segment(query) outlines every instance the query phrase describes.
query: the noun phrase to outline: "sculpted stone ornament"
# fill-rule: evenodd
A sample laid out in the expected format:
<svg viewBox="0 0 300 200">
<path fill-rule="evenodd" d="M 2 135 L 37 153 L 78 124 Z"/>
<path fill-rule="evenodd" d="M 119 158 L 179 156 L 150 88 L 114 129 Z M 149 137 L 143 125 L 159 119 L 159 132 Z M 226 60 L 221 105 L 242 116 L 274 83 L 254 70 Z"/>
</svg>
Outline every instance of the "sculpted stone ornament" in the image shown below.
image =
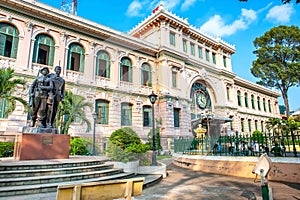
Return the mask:
<svg viewBox="0 0 300 200">
<path fill-rule="evenodd" d="M 44 67 L 38 72 L 42 74 L 40 75 L 38 74 L 37 78 L 33 82 L 30 88 L 29 93 L 30 97 L 29 98 L 30 113 L 31 119 L 30 127 L 24 127 L 22 132 L 31 133 L 53 133 L 57 134 L 58 130 L 52 127 L 56 116 L 57 110 L 59 103 L 64 101 L 65 87 L 65 83 L 64 79 L 60 76 L 61 70 L 61 66 L 55 66 L 55 73 L 49 74 L 49 70 L 48 67 Z"/>
</svg>

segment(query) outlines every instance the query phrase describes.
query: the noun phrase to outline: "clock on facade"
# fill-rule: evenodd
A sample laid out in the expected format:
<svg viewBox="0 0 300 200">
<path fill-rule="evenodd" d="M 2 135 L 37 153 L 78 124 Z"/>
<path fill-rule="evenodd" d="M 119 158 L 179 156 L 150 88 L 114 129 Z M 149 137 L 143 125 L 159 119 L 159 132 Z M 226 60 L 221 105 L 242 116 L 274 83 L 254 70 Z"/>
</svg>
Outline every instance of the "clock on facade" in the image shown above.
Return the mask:
<svg viewBox="0 0 300 200">
<path fill-rule="evenodd" d="M 207 99 L 205 94 L 201 92 L 200 91 L 197 95 L 197 99 L 196 99 L 198 106 L 202 109 L 206 108 L 207 103 Z"/>
</svg>

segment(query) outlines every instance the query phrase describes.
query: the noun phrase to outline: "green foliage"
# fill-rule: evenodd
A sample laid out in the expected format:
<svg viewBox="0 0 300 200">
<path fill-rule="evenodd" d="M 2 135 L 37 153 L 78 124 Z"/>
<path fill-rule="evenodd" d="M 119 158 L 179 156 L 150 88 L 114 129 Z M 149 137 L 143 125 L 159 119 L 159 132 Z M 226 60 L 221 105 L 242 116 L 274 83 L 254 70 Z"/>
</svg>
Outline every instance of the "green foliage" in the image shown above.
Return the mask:
<svg viewBox="0 0 300 200">
<path fill-rule="evenodd" d="M 155 144 L 156 150 L 162 150 L 162 147 L 160 141 L 160 129 L 161 128 L 157 127 L 155 129 Z M 152 147 L 153 143 L 152 134 L 152 129 L 151 129 L 148 134 L 148 140 L 147 144 L 149 145 L 151 149 L 153 149 L 153 145 Z"/>
<path fill-rule="evenodd" d="M 8 109 L 5 114 L 11 113 L 11 112 L 15 110 L 16 104 L 17 101 L 21 103 L 24 107 L 26 111 L 27 109 L 27 102 L 21 98 L 14 95 L 14 91 L 15 91 L 18 85 L 23 85 L 26 83 L 24 79 L 19 78 L 15 78 L 14 71 L 14 70 L 10 68 L 2 69 L 0 67 L 0 99 L 5 99 L 8 103 L 9 104 Z"/>
<path fill-rule="evenodd" d="M 253 63 L 251 70 L 251 72 L 255 77 L 260 79 L 259 84 L 271 88 L 275 88 L 280 90 L 283 98 L 286 109 L 287 115 L 288 117 L 290 114 L 290 112 L 287 93 L 289 88 L 295 86 L 299 86 L 299 82 L 300 76 L 299 72 L 300 70 L 300 55 L 299 51 L 300 47 L 300 31 L 299 27 L 295 26 L 282 26 L 275 27 L 271 29 L 262 36 L 254 40 L 254 45 L 256 49 L 253 53 L 256 54 L 257 58 Z"/>
<path fill-rule="evenodd" d="M 8 157 L 13 155 L 14 149 L 14 142 L 0 142 L 0 157 Z"/>
<path fill-rule="evenodd" d="M 88 155 L 90 154 L 88 149 L 91 149 L 92 143 L 92 141 L 88 139 L 82 138 L 71 138 L 70 141 L 70 155 Z"/>
<path fill-rule="evenodd" d="M 148 145 L 142 144 L 141 140 L 138 136 L 131 128 L 126 127 L 117 130 L 112 133 L 109 139 L 108 144 L 107 151 L 108 155 L 112 160 L 117 161 L 126 162 L 143 159 L 144 153 L 149 150 L 150 147 Z"/>
<path fill-rule="evenodd" d="M 256 130 L 255 130 L 252 135 L 252 140 L 254 141 L 258 141 L 258 143 L 262 144 L 264 141 L 264 136 L 260 131 Z"/>
<path fill-rule="evenodd" d="M 92 110 L 93 106 L 92 103 L 86 101 L 86 100 L 83 96 L 73 94 L 71 91 L 67 91 L 66 90 L 64 103 L 60 103 L 58 109 L 57 115 L 56 116 L 55 127 L 59 127 L 61 135 L 62 134 L 68 134 L 68 131 L 71 124 L 72 123 L 76 121 L 80 121 L 82 125 L 85 124 L 87 125 L 86 133 L 87 132 L 91 130 L 91 123 L 86 116 L 86 110 L 84 109 L 88 108 Z"/>
</svg>

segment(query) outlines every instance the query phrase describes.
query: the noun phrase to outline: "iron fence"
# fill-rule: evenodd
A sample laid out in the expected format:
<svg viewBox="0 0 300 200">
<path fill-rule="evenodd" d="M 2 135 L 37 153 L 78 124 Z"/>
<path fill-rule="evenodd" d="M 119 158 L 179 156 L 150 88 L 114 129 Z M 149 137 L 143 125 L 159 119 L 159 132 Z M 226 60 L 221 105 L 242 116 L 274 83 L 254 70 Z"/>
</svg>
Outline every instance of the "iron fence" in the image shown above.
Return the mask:
<svg viewBox="0 0 300 200">
<path fill-rule="evenodd" d="M 278 134 L 274 133 L 264 133 L 252 136 L 235 133 L 234 135 L 229 135 L 223 136 L 213 137 L 189 138 L 180 138 L 174 140 L 174 152 L 178 153 L 204 155 L 209 155 L 232 156 L 258 156 L 262 154 L 262 153 L 266 153 L 271 156 L 275 156 L 274 148 L 277 144 L 280 148 L 280 156 L 292 157 L 297 156 L 297 151 L 300 152 L 300 131 Z"/>
</svg>

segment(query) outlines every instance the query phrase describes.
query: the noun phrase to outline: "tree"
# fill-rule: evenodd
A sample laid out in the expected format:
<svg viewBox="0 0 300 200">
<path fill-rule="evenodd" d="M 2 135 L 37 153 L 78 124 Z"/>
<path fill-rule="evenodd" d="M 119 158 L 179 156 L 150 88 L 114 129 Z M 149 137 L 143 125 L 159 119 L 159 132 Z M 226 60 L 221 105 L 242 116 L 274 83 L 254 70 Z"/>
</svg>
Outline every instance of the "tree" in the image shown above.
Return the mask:
<svg viewBox="0 0 300 200">
<path fill-rule="evenodd" d="M 75 95 L 70 91 L 66 91 L 65 96 L 64 102 L 59 104 L 58 110 L 55 121 L 55 127 L 60 127 L 60 133 L 63 134 L 68 134 L 68 131 L 71 124 L 72 123 L 76 121 L 80 121 L 82 125 L 83 124 L 87 125 L 86 133 L 87 132 L 91 130 L 91 122 L 87 119 L 85 110 L 88 106 L 92 111 L 93 107 L 92 103 L 86 101 L 85 98 L 79 95 Z"/>
<path fill-rule="evenodd" d="M 266 32 L 263 36 L 259 37 L 254 40 L 254 45 L 256 49 L 253 53 L 257 55 L 257 60 L 253 61 L 251 72 L 255 77 L 261 79 L 257 83 L 264 86 L 271 88 L 275 88 L 280 90 L 285 104 L 287 117 L 290 117 L 290 112 L 288 98 L 288 89 L 291 87 L 300 85 L 300 73 L 299 75 L 300 67 L 300 31 L 299 27 L 295 26 L 288 26 L 280 25 L 282 26 L 275 27 Z"/>
<path fill-rule="evenodd" d="M 27 102 L 20 97 L 15 96 L 14 93 L 14 92 L 18 85 L 23 85 L 27 82 L 25 80 L 18 78 L 14 78 L 14 70 L 10 68 L 6 68 L 8 69 L 0 69 L 0 100 L 4 100 L 7 101 L 8 105 L 8 109 L 5 114 L 11 113 L 11 112 L 15 110 L 16 104 L 16 102 L 20 102 L 24 107 L 26 111 L 27 109 Z"/>
<path fill-rule="evenodd" d="M 281 0 L 283 4 L 289 3 L 292 1 L 290 0 Z M 242 2 L 246 2 L 249 0 L 238 0 Z M 296 2 L 295 0 L 296 4 L 300 3 L 300 0 L 296 0 Z"/>
</svg>

